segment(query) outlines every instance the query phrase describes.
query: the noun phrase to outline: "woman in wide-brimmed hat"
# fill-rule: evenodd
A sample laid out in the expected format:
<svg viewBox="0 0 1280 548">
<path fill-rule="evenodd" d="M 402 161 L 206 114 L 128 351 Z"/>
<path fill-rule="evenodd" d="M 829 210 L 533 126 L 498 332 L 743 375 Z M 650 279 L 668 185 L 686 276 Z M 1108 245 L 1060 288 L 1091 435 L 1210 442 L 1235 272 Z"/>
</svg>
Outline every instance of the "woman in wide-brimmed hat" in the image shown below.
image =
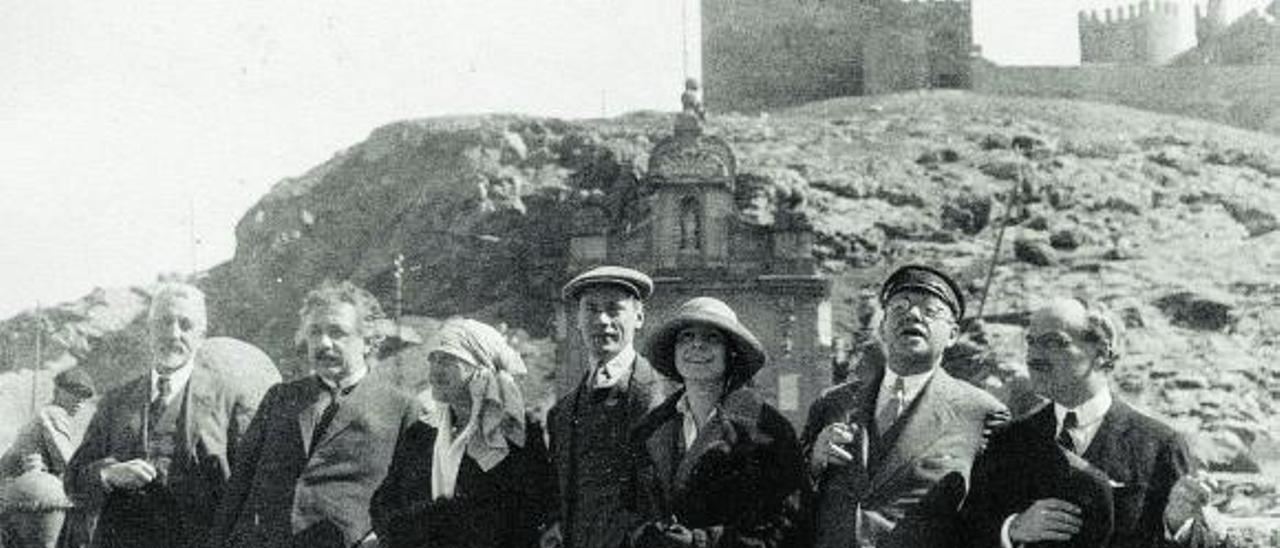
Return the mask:
<svg viewBox="0 0 1280 548">
<path fill-rule="evenodd" d="M 372 499 L 370 513 L 381 544 L 393 548 L 416 548 L 440 546 L 463 548 L 524 548 L 535 544 L 554 490 L 542 429 L 525 415 L 524 400 L 514 376 L 527 372 L 520 355 L 506 343 L 505 338 L 490 326 L 470 319 L 450 319 L 443 323 L 428 357 L 431 398 L 423 421 L 406 432 L 394 454 L 387 477 Z"/>
<path fill-rule="evenodd" d="M 686 301 L 648 340 L 647 355 L 654 369 L 683 386 L 644 418 L 633 434 L 640 488 L 636 498 L 637 511 L 646 521 L 629 535 L 630 544 L 638 548 L 680 546 L 778 546 L 793 527 L 799 495 L 804 481 L 800 446 L 789 422 L 750 387 L 748 382 L 768 361 L 762 345 L 723 301 L 703 296 Z"/>
</svg>

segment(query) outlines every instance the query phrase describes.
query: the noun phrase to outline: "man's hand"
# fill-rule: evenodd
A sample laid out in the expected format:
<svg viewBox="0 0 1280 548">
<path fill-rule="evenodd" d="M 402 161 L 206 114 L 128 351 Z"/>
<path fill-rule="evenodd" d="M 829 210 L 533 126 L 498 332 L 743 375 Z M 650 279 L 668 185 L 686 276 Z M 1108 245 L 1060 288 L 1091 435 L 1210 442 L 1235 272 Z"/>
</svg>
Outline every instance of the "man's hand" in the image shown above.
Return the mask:
<svg viewBox="0 0 1280 548">
<path fill-rule="evenodd" d="M 560 548 L 563 544 L 563 539 L 560 528 L 560 522 L 555 522 L 544 530 L 541 535 L 539 541 L 539 548 Z"/>
<path fill-rule="evenodd" d="M 148 461 L 140 459 L 135 459 L 128 461 L 109 465 L 102 468 L 100 474 L 103 484 L 110 489 L 138 489 L 148 484 L 156 478 L 157 471 Z"/>
<path fill-rule="evenodd" d="M 1080 507 L 1059 499 L 1041 499 L 1032 504 L 1028 509 L 1016 515 L 1009 526 L 1009 538 L 1015 546 L 1030 542 L 1053 541 L 1066 541 L 1079 533 L 1083 524 Z"/>
<path fill-rule="evenodd" d="M 1010 412 L 1006 409 L 1001 409 L 985 414 L 979 452 L 984 452 L 994 434 L 1007 427 L 1012 419 Z"/>
<path fill-rule="evenodd" d="M 853 442 L 859 426 L 837 422 L 828 425 L 820 432 L 815 441 L 810 458 L 811 471 L 815 474 L 820 473 L 828 464 L 845 465 L 854 461 L 854 457 L 846 446 Z"/>
<path fill-rule="evenodd" d="M 1208 503 L 1213 492 L 1213 486 L 1207 475 L 1202 472 L 1197 472 L 1182 476 L 1171 488 L 1167 505 L 1164 511 L 1164 520 L 1168 531 L 1175 534 L 1190 520 L 1202 517 L 1204 508 Z"/>
</svg>

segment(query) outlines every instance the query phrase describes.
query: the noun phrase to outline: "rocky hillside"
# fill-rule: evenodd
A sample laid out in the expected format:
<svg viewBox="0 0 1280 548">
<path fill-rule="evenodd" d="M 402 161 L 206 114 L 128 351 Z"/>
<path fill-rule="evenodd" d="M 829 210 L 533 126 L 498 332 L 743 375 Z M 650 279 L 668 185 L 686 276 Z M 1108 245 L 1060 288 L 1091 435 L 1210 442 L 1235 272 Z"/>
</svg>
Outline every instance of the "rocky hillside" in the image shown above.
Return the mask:
<svg viewBox="0 0 1280 548">
<path fill-rule="evenodd" d="M 970 327 L 965 347 L 950 367 L 1008 397 L 1017 397 L 1023 385 L 1021 334 L 1027 308 L 1050 295 L 1077 295 L 1108 304 L 1126 324 L 1127 352 L 1114 376 L 1125 397 L 1195 434 L 1196 451 L 1219 471 L 1277 470 L 1280 387 L 1280 137 L 1088 102 L 990 97 L 958 91 L 832 100 L 758 117 L 712 116 L 707 129 L 731 141 L 739 157 L 738 202 L 747 221 L 769 225 L 780 208 L 807 217 L 818 233 L 816 256 L 836 282 L 834 300 L 839 335 L 858 329 L 858 301 L 890 265 L 912 260 L 938 264 L 960 274 L 975 304 L 983 300 L 983 320 Z M 552 310 L 564 272 L 573 213 L 586 205 L 601 205 L 620 226 L 641 218 L 646 190 L 642 182 L 649 147 L 671 130 L 671 115 L 642 113 L 613 119 L 576 122 L 509 116 L 428 119 L 389 124 L 300 177 L 280 181 L 237 225 L 237 255 L 199 280 L 211 296 L 213 333 L 244 338 L 265 348 L 289 374 L 297 364 L 290 344 L 301 294 L 324 277 L 353 278 L 392 303 L 395 256 L 404 255 L 404 312 L 437 318 L 461 312 L 520 330 L 531 341 L 546 340 L 556 331 Z M 115 372 L 125 368 L 137 323 L 117 319 L 125 331 L 87 334 L 78 355 Z M 981 293 L 1000 225 L 1007 225 L 989 296 Z M 1240 503 L 1277 506 L 1274 489 Z M 548 352 L 540 352 L 541 368 L 550 369 Z"/>
</svg>

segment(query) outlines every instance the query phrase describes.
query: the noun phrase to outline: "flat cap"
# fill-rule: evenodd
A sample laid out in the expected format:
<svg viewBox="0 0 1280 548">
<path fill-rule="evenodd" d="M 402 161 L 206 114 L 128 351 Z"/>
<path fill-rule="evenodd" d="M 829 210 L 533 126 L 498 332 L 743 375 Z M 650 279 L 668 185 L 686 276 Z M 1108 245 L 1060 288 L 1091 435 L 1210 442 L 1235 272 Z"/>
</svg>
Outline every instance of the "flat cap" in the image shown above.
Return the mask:
<svg viewBox="0 0 1280 548">
<path fill-rule="evenodd" d="M 596 285 L 611 285 L 619 287 L 629 292 L 642 301 L 647 299 L 653 292 L 653 280 L 647 275 L 634 269 L 618 266 L 600 266 L 582 273 L 570 280 L 562 289 L 562 297 L 566 300 L 572 300 L 586 287 Z"/>
<path fill-rule="evenodd" d="M 65 370 L 56 375 L 54 379 L 55 387 L 60 388 L 77 396 L 86 399 L 92 398 L 96 393 L 95 385 L 92 378 L 82 369 L 77 367 Z"/>
<path fill-rule="evenodd" d="M 909 290 L 923 291 L 934 295 L 943 301 L 952 311 L 957 321 L 963 318 L 965 310 L 965 304 L 963 293 L 958 285 L 946 274 L 936 269 L 921 265 L 905 265 L 892 273 L 883 284 L 880 293 L 880 305 L 886 304 L 888 300 L 898 293 Z"/>
</svg>

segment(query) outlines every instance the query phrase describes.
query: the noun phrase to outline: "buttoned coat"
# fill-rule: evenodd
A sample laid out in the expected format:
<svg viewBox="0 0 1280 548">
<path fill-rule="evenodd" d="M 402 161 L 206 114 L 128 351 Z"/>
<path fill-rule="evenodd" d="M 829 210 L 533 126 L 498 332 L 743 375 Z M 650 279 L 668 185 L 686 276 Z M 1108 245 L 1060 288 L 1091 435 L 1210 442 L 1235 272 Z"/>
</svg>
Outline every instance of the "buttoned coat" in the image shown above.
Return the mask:
<svg viewBox="0 0 1280 548">
<path fill-rule="evenodd" d="M 589 371 L 571 393 L 561 398 L 550 410 L 547 419 L 552 460 L 556 469 L 559 507 L 555 515 L 568 548 L 576 548 L 570 535 L 577 497 L 573 487 L 577 484 L 577 466 L 574 455 L 574 423 L 580 400 L 585 400 L 594 388 L 587 385 L 592 377 Z M 659 405 L 670 388 L 643 356 L 637 356 L 632 365 L 631 375 L 623 398 L 625 402 L 628 432 L 632 431 L 650 410 Z M 629 532 L 639 523 L 640 518 L 631 508 L 618 508 L 608 523 L 594 524 L 606 532 L 608 547 L 620 546 Z M 624 498 L 634 497 L 636 492 L 635 470 L 624 470 L 618 472 L 618 481 L 622 483 Z"/>
<path fill-rule="evenodd" d="M 181 395 L 177 447 L 169 471 L 169 485 L 162 489 L 153 484 L 135 495 L 108 492 L 99 474 L 105 466 L 146 456 L 144 429 L 145 417 L 151 395 L 151 381 L 148 373 L 131 380 L 104 395 L 80 445 L 68 465 L 65 480 L 66 489 L 78 505 L 101 511 L 92 542 L 94 546 L 164 547 L 187 546 L 202 542 L 212 523 L 218 500 L 225 491 L 238 445 L 259 404 L 253 392 L 241 389 L 225 378 L 202 367 L 195 366 Z"/>
<path fill-rule="evenodd" d="M 314 376 L 276 385 L 266 394 L 246 436 L 221 507 L 212 541 L 214 546 L 245 548 L 268 548 L 290 546 L 318 548 L 355 546 L 373 530 L 368 509 L 373 493 L 383 481 L 402 433 L 418 419 L 418 405 L 378 375 L 375 370 L 343 398 L 331 422 L 314 444 L 310 441 L 322 406 L 328 405 L 321 382 Z"/>
<path fill-rule="evenodd" d="M 1085 461 L 1065 452 L 1056 442 L 1057 423 L 1052 404 L 1016 420 L 993 437 L 987 451 L 977 459 L 973 468 L 971 488 L 961 513 L 965 542 L 950 545 L 965 545 L 975 548 L 1000 546 L 1003 523 L 1015 513 L 1023 512 L 1037 500 L 1052 498 L 1067 501 L 1082 508 L 1083 528 L 1070 541 L 1051 545 L 1063 547 L 1095 548 L 1108 545 L 1115 529 L 1111 482 L 1104 472 Z"/>
<path fill-rule="evenodd" d="M 802 438 L 803 454 L 809 459 L 819 433 L 828 425 L 840 421 L 857 425 L 862 433 L 850 448 L 856 462 L 845 465 L 828 465 L 813 482 L 812 491 L 806 499 L 806 516 L 811 522 L 814 545 L 820 548 L 857 546 L 859 526 L 872 544 L 882 540 L 942 477 L 955 471 L 967 480 L 974 460 L 983 444 L 983 425 L 987 416 L 1005 409 L 994 397 L 977 387 L 954 378 L 939 367 L 905 413 L 883 437 L 878 436 L 874 419 L 877 395 L 885 369 L 868 367 L 847 383 L 829 389 L 811 406 Z"/>
<path fill-rule="evenodd" d="M 683 448 L 683 416 L 677 409 L 677 403 L 684 393 L 681 389 L 647 415 L 635 432 L 633 438 L 639 487 L 637 511 L 648 523 L 672 519 L 689 528 L 702 531 L 710 547 L 780 547 L 790 539 L 798 517 L 800 495 L 805 487 L 804 466 L 798 439 L 791 423 L 750 388 L 738 388 L 724 397 L 686 452 Z M 631 537 L 642 538 L 641 531 L 636 531 Z"/>
</svg>

